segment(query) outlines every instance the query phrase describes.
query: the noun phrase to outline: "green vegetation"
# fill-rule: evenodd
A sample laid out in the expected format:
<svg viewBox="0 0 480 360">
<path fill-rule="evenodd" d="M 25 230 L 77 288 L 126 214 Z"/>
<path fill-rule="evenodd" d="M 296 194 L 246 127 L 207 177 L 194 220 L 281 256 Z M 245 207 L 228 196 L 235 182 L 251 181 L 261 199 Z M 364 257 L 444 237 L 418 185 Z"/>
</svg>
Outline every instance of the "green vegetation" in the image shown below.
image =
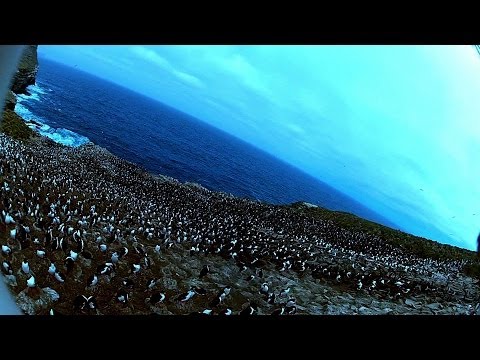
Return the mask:
<svg viewBox="0 0 480 360">
<path fill-rule="evenodd" d="M 3 114 L 1 123 L 0 124 L 0 131 L 13 138 L 21 140 L 26 140 L 32 137 L 34 133 L 25 123 L 21 117 L 17 115 L 14 111 L 10 110 L 5 110 Z"/>
<path fill-rule="evenodd" d="M 289 207 L 301 213 L 312 215 L 320 219 L 326 220 L 330 220 L 337 225 L 347 230 L 358 231 L 378 236 L 384 241 L 396 247 L 423 258 L 429 258 L 441 260 L 453 259 L 460 260 L 468 260 L 470 263 L 465 266 L 464 271 L 468 276 L 480 277 L 480 263 L 475 252 L 449 245 L 442 244 L 428 239 L 411 235 L 358 217 L 349 213 L 337 211 L 332 211 L 321 207 L 315 208 L 310 208 L 299 202 L 289 205 Z"/>
</svg>

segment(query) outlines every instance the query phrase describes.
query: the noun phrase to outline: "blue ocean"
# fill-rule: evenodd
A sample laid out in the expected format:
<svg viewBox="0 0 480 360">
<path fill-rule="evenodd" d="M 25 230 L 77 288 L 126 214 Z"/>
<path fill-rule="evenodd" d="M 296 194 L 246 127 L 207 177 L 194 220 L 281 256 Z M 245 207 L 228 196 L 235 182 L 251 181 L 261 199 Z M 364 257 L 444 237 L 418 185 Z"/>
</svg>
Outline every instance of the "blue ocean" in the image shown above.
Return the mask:
<svg viewBox="0 0 480 360">
<path fill-rule="evenodd" d="M 57 142 L 71 146 L 79 146 L 90 141 L 104 147 L 117 156 L 137 164 L 151 173 L 166 175 L 184 182 L 196 182 L 209 189 L 275 204 L 286 204 L 298 201 L 304 201 L 330 209 L 350 212 L 367 219 L 397 228 L 392 223 L 326 184 L 312 177 L 296 168 L 233 136 L 217 129 L 200 120 L 150 98 L 84 72 L 40 57 L 37 84 L 28 88 L 30 95 L 20 95 L 15 111 L 25 119 L 40 123 L 39 132 Z"/>
</svg>

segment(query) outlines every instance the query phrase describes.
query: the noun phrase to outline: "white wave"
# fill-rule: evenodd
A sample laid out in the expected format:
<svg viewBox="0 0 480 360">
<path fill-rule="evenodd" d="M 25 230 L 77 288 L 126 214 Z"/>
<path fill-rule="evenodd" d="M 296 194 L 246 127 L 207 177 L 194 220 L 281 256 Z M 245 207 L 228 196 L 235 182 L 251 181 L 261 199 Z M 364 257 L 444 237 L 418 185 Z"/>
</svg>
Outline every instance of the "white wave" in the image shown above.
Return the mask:
<svg viewBox="0 0 480 360">
<path fill-rule="evenodd" d="M 34 116 L 32 112 L 24 106 L 18 99 L 15 108 L 15 112 L 21 117 L 25 120 L 33 120 L 38 121 L 38 117 Z"/>
<path fill-rule="evenodd" d="M 89 142 L 90 141 L 88 138 L 76 133 L 64 128 L 53 128 L 43 123 L 40 128 L 36 128 L 36 131 L 42 135 L 56 142 L 67 146 L 76 147 L 80 146 Z"/>
<path fill-rule="evenodd" d="M 53 128 L 46 124 L 44 119 L 35 115 L 20 102 L 17 101 L 15 112 L 26 121 L 35 121 L 39 126 L 32 124 L 28 124 L 31 129 L 48 138 L 58 143 L 68 146 L 77 147 L 89 142 L 90 141 L 88 138 L 67 129 L 61 128 Z"/>
</svg>

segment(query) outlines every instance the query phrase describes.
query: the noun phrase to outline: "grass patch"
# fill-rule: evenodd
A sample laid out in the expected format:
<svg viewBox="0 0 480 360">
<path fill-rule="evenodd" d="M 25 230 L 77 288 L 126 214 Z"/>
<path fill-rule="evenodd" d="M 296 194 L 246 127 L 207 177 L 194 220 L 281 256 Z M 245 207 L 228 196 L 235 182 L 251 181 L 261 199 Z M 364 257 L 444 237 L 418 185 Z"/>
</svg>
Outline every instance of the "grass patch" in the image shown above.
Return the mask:
<svg viewBox="0 0 480 360">
<path fill-rule="evenodd" d="M 1 123 L 0 124 L 0 132 L 1 132 L 15 139 L 21 140 L 25 140 L 29 139 L 34 136 L 34 132 L 27 126 L 21 117 L 17 115 L 14 111 L 10 110 L 5 110 L 3 114 Z"/>
</svg>

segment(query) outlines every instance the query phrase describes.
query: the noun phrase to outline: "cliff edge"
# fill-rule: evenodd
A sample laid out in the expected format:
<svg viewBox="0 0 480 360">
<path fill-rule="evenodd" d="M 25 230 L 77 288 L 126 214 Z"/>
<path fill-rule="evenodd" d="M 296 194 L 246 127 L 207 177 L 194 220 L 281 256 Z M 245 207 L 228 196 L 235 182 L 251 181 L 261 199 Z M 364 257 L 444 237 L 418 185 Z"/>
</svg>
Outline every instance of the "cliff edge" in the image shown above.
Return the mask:
<svg viewBox="0 0 480 360">
<path fill-rule="evenodd" d="M 6 104 L 5 109 L 14 110 L 16 102 L 15 94 L 27 94 L 27 86 L 35 84 L 37 72 L 38 72 L 38 62 L 37 51 L 38 45 L 27 45 L 24 50 L 11 84 L 11 90 L 6 97 Z"/>
</svg>

